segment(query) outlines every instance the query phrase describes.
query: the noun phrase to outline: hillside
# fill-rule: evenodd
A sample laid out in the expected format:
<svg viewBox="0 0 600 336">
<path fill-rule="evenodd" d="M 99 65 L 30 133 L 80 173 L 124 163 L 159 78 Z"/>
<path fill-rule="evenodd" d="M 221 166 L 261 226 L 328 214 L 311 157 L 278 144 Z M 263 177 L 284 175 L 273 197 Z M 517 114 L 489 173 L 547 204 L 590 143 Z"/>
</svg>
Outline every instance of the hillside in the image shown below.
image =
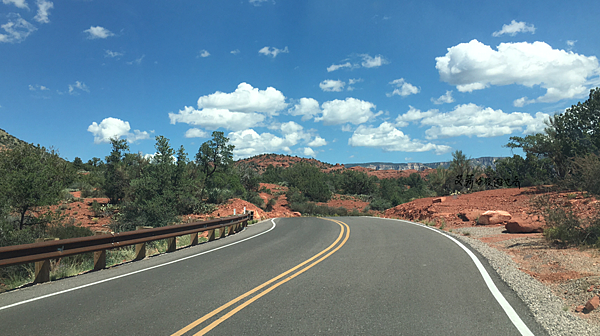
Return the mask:
<svg viewBox="0 0 600 336">
<path fill-rule="evenodd" d="M 19 144 L 25 144 L 26 142 L 19 139 L 11 135 L 2 129 L 0 129 L 0 149 L 9 148 L 9 149 L 14 147 Z"/>
<path fill-rule="evenodd" d="M 346 169 L 359 166 L 362 167 L 377 170 L 409 170 L 424 171 L 430 169 L 434 169 L 440 166 L 447 169 L 450 165 L 450 160 L 445 162 L 421 163 L 392 163 L 380 162 L 358 163 L 345 164 Z M 490 167 L 495 168 L 495 162 L 503 157 L 481 157 L 469 160 L 476 166 Z"/>
<path fill-rule="evenodd" d="M 302 162 L 315 166 L 323 170 L 328 170 L 336 167 L 342 167 L 339 165 L 334 165 L 317 160 L 288 155 L 272 154 L 262 154 L 256 156 L 236 161 L 236 165 L 245 164 L 250 166 L 257 170 L 260 173 L 264 172 L 269 165 L 273 165 L 275 167 L 280 167 L 287 168 L 295 164 Z"/>
</svg>

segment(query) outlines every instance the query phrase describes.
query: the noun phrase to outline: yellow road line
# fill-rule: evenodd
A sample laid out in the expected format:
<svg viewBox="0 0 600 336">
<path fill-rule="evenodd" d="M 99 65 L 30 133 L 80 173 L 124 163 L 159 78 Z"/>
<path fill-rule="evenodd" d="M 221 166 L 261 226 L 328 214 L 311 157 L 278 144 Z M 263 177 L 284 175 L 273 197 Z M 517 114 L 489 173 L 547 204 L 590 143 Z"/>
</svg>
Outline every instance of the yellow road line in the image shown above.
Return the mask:
<svg viewBox="0 0 600 336">
<path fill-rule="evenodd" d="M 203 335 L 256 300 L 265 295 L 277 287 L 299 275 L 322 261 L 341 248 L 345 244 L 349 237 L 349 227 L 344 222 L 327 219 L 340 225 L 341 229 L 339 236 L 329 247 L 309 259 L 285 272 L 270 280 L 245 293 L 200 318 L 172 335 L 173 336 L 178 336 L 182 335 L 241 300 L 249 296 L 265 287 L 283 277 L 291 273 L 317 258 L 333 248 L 342 238 L 345 232 L 346 236 L 340 245 L 326 255 L 305 268 L 281 281 L 275 284 L 259 294 L 232 310 L 194 335 Z"/>
</svg>

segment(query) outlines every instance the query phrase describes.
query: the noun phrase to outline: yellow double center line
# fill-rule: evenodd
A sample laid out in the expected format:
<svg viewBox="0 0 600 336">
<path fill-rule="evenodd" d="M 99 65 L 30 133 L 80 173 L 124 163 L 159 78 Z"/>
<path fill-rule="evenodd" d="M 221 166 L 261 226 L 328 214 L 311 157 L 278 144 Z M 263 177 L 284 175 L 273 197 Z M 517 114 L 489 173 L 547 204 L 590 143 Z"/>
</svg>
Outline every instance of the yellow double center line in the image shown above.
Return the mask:
<svg viewBox="0 0 600 336">
<path fill-rule="evenodd" d="M 337 251 L 345 244 L 349 237 L 349 228 L 347 224 L 337 220 L 327 219 L 336 223 L 341 226 L 341 231 L 337 239 L 328 247 L 316 255 L 298 265 L 270 280 L 241 295 L 207 314 L 175 333 L 171 336 L 182 335 L 242 300 L 258 292 L 257 294 L 228 312 L 193 335 L 196 336 L 205 334 L 244 308 L 276 288 L 306 271 L 322 261 Z M 338 244 L 343 237 L 343 241 L 338 245 Z M 285 278 L 278 282 L 276 282 L 282 278 Z M 306 264 L 310 264 L 303 268 Z"/>
</svg>

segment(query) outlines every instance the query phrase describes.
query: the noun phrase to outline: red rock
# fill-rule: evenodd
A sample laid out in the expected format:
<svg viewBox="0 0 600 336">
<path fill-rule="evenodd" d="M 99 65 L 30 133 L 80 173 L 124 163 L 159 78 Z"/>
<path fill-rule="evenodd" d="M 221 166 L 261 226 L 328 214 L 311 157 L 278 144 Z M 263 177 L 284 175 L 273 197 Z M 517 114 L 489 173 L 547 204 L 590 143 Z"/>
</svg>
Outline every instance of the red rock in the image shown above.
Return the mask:
<svg viewBox="0 0 600 336">
<path fill-rule="evenodd" d="M 539 233 L 543 232 L 543 224 L 539 222 L 534 222 L 528 221 L 521 219 L 514 219 L 507 222 L 505 226 L 506 230 L 510 233 Z"/>
<path fill-rule="evenodd" d="M 432 201 L 432 203 L 440 203 L 444 202 L 446 198 L 444 197 L 437 197 L 439 198 L 434 198 Z"/>
<path fill-rule="evenodd" d="M 293 212 L 291 213 L 292 217 L 300 217 L 302 216 L 300 212 Z"/>
<path fill-rule="evenodd" d="M 593 298 L 588 301 L 585 305 L 585 309 L 589 312 L 590 311 L 592 311 L 597 308 L 600 304 L 600 299 L 598 296 L 594 296 Z"/>
<path fill-rule="evenodd" d="M 592 284 L 587 290 L 587 292 L 589 292 L 593 291 L 594 287 Z"/>
<path fill-rule="evenodd" d="M 507 221 L 511 219 L 513 217 L 508 212 L 500 210 L 495 210 L 497 211 L 487 211 L 480 215 L 477 223 L 483 225 L 501 224 L 502 223 Z"/>
<path fill-rule="evenodd" d="M 575 310 L 577 312 L 582 312 L 585 307 L 586 306 L 580 305 L 576 307 Z"/>
</svg>

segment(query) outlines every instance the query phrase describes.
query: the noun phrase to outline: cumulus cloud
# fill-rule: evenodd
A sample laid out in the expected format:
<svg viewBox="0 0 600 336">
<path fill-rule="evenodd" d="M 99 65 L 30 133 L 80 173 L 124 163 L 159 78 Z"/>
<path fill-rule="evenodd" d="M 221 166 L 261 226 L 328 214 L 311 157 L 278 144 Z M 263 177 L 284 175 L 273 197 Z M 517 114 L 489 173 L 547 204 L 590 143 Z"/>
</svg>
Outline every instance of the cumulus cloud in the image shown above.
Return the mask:
<svg viewBox="0 0 600 336">
<path fill-rule="evenodd" d="M 265 118 L 263 114 L 255 113 L 233 112 L 227 109 L 209 108 L 204 108 L 199 110 L 186 106 L 183 110 L 179 110 L 179 113 L 168 113 L 171 124 L 175 124 L 178 122 L 196 126 L 200 126 L 207 129 L 215 130 L 221 128 L 237 131 L 256 126 L 263 122 Z"/>
<path fill-rule="evenodd" d="M 303 149 L 303 153 L 305 156 L 309 156 L 314 158 L 316 157 L 316 153 L 315 152 L 312 148 L 308 147 L 306 147 Z"/>
<path fill-rule="evenodd" d="M 330 92 L 341 92 L 345 86 L 345 82 L 344 82 L 340 80 L 331 80 L 327 79 L 329 80 L 325 80 L 319 84 L 319 86 L 323 91 Z"/>
<path fill-rule="evenodd" d="M 10 13 L 6 16 L 8 17 L 8 22 L 0 26 L 7 34 L 0 34 L 0 43 L 19 43 L 26 39 L 31 33 L 37 29 L 32 24 L 25 20 L 17 13 Z"/>
<path fill-rule="evenodd" d="M 79 93 L 79 91 L 90 92 L 89 89 L 85 83 L 78 81 L 76 81 L 75 84 L 71 85 L 68 86 L 68 93 L 72 95 L 78 95 Z"/>
<path fill-rule="evenodd" d="M 89 29 L 83 31 L 88 34 L 87 38 L 90 39 L 104 39 L 114 35 L 114 33 L 113 33 L 107 29 L 100 26 L 93 27 L 92 25 Z"/>
<path fill-rule="evenodd" d="M 535 33 L 535 28 L 533 24 L 530 25 L 525 22 L 519 22 L 512 20 L 510 24 L 504 24 L 501 30 L 497 31 L 492 34 L 494 37 L 498 37 L 502 35 L 507 34 L 514 37 L 517 33 L 526 32 Z"/>
<path fill-rule="evenodd" d="M 302 121 L 308 120 L 321 113 L 321 110 L 318 101 L 312 98 L 301 98 L 298 103 L 288 110 L 288 114 L 295 116 L 302 116 Z"/>
<path fill-rule="evenodd" d="M 374 57 L 369 56 L 371 55 L 365 54 L 361 54 L 363 55 L 359 55 L 363 58 L 363 60 L 361 64 L 363 67 L 368 68 L 378 67 L 382 65 L 387 64 L 390 62 L 385 59 L 384 59 L 382 55 L 378 55 Z"/>
<path fill-rule="evenodd" d="M 200 129 L 196 128 L 192 128 L 187 130 L 184 136 L 187 138 L 205 138 L 209 136 L 210 135 L 206 132 Z"/>
<path fill-rule="evenodd" d="M 120 138 L 124 137 L 131 142 L 150 138 L 148 132 L 136 130 L 130 132 L 131 128 L 129 122 L 110 117 L 101 121 L 100 124 L 94 122 L 88 127 L 87 131 L 92 133 L 94 136 L 94 144 L 107 143 L 113 138 Z"/>
<path fill-rule="evenodd" d="M 260 90 L 244 82 L 239 84 L 236 90 L 231 93 L 225 93 L 218 91 L 212 94 L 200 97 L 198 100 L 198 108 L 208 108 L 227 109 L 233 111 L 249 113 L 254 112 L 265 113 L 269 115 L 277 115 L 279 111 L 285 109 L 288 105 L 285 101 L 285 96 L 278 90 L 270 86 L 265 90 Z"/>
<path fill-rule="evenodd" d="M 402 78 L 393 81 L 388 84 L 390 84 L 396 87 L 391 93 L 386 93 L 387 96 L 390 97 L 397 95 L 404 97 L 408 96 L 412 94 L 416 94 L 420 92 L 419 88 L 407 82 Z"/>
<path fill-rule="evenodd" d="M 380 148 L 387 152 L 393 151 L 412 152 L 417 152 L 434 151 L 438 154 L 448 153 L 452 148 L 445 145 L 439 145 L 431 143 L 424 143 L 416 139 L 412 139 L 401 131 L 396 128 L 392 123 L 384 122 L 377 127 L 367 126 L 362 125 L 357 128 L 350 139 L 348 140 L 348 144 L 354 147 L 373 147 Z"/>
<path fill-rule="evenodd" d="M 257 52 L 266 56 L 272 56 L 274 59 L 278 54 L 283 53 L 289 53 L 289 51 L 287 45 L 284 49 L 280 49 L 273 47 L 273 48 L 266 46 L 261 49 Z"/>
<path fill-rule="evenodd" d="M 349 62 L 345 62 L 347 63 L 339 64 L 333 64 L 327 68 L 327 71 L 330 72 L 335 71 L 342 68 L 351 68 L 354 66 Z"/>
<path fill-rule="evenodd" d="M 513 105 L 516 107 L 522 107 L 529 104 L 534 103 L 535 103 L 535 100 L 528 99 L 528 97 L 522 97 L 513 101 Z"/>
<path fill-rule="evenodd" d="M 529 87 L 538 85 L 546 89 L 546 94 L 535 99 L 536 102 L 554 102 L 564 99 L 579 97 L 584 97 L 588 91 L 591 79 L 597 80 L 600 73 L 600 67 L 597 59 L 594 55 L 589 57 L 571 52 L 555 49 L 543 42 L 537 42 L 501 43 L 496 50 L 476 40 L 449 48 L 446 56 L 436 57 L 436 67 L 439 72 L 441 80 L 456 86 L 460 92 L 469 92 L 486 88 L 492 85 L 504 85 L 517 84 Z"/>
<path fill-rule="evenodd" d="M 234 157 L 238 159 L 265 153 L 284 151 L 289 153 L 292 151 L 291 147 L 310 139 L 310 134 L 304 131 L 302 126 L 292 121 L 281 124 L 277 129 L 283 134 L 280 137 L 268 132 L 259 134 L 254 129 L 248 129 L 229 133 L 230 143 L 235 146 L 234 153 Z"/>
<path fill-rule="evenodd" d="M 28 86 L 30 91 L 35 91 L 39 90 L 42 91 L 46 91 L 50 90 L 50 89 L 42 85 L 30 85 Z"/>
<path fill-rule="evenodd" d="M 230 53 L 236 55 L 240 53 L 240 50 L 239 49 L 235 49 L 235 50 L 230 51 Z"/>
<path fill-rule="evenodd" d="M 11 4 L 12 4 L 19 8 L 24 9 L 29 9 L 29 8 L 25 0 L 2 0 L 3 3 L 8 5 Z"/>
<path fill-rule="evenodd" d="M 436 115 L 439 111 L 436 109 L 429 110 L 424 112 L 409 105 L 409 110 L 407 113 L 400 115 L 396 118 L 396 126 L 403 127 L 407 126 L 409 122 L 412 122 Z"/>
<path fill-rule="evenodd" d="M 36 3 L 38 7 L 38 10 L 36 15 L 34 18 L 37 22 L 42 23 L 49 23 L 49 10 L 53 8 L 54 7 L 53 2 L 48 1 L 44 0 L 37 0 Z"/>
<path fill-rule="evenodd" d="M 371 110 L 376 108 L 376 105 L 367 101 L 363 101 L 358 99 L 349 97 L 344 100 L 335 100 L 326 102 L 322 104 L 322 115 L 313 119 L 316 121 L 323 121 L 324 125 L 332 125 L 350 123 L 357 125 L 368 121 L 374 118 L 381 113 L 376 114 Z"/>
<path fill-rule="evenodd" d="M 109 50 L 105 50 L 105 54 L 104 57 L 117 58 L 119 58 L 125 54 L 121 52 L 119 52 Z"/>
<path fill-rule="evenodd" d="M 327 141 L 319 136 L 316 136 L 312 141 L 308 143 L 308 146 L 314 147 L 318 147 L 327 145 Z"/>
<path fill-rule="evenodd" d="M 438 98 L 437 99 L 431 98 L 431 101 L 435 104 L 437 105 L 446 103 L 450 103 L 454 102 L 454 100 L 452 96 L 452 91 L 450 90 L 451 91 L 446 91 L 446 93 Z"/>
<path fill-rule="evenodd" d="M 546 126 L 544 122 L 549 118 L 549 115 L 539 112 L 534 117 L 527 113 L 517 112 L 505 113 L 501 110 L 497 110 L 487 107 L 487 108 L 470 103 L 468 104 L 457 105 L 452 111 L 445 113 L 439 113 L 435 112 L 426 116 L 424 114 L 419 124 L 425 126 L 432 126 L 425 132 L 427 139 L 434 139 L 461 136 L 493 137 L 511 134 L 521 130 L 523 134 L 529 134 L 542 131 Z"/>
<path fill-rule="evenodd" d="M 208 51 L 203 49 L 204 50 L 201 50 L 198 54 L 197 58 L 203 57 L 201 58 L 203 58 L 207 57 L 211 55 Z"/>
</svg>

